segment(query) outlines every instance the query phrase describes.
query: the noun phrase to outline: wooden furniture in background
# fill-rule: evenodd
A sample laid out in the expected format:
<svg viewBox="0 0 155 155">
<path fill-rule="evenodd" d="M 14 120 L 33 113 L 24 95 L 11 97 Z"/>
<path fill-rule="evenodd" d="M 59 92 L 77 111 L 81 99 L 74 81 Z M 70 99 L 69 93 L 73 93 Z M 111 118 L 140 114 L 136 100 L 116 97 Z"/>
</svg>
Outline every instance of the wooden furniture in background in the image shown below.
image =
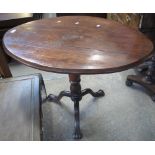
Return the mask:
<svg viewBox="0 0 155 155">
<path fill-rule="evenodd" d="M 144 63 L 137 67 L 138 75 L 129 75 L 127 78 L 126 84 L 129 86 L 130 86 L 134 83 L 140 84 L 142 86 L 147 90 L 151 97 L 154 102 L 155 100 L 155 53 L 153 52 L 152 56 L 148 57 L 150 58 L 144 62 Z M 140 30 L 142 32 L 149 38 L 151 39 L 154 45 L 155 45 L 155 14 L 148 14 L 144 13 L 143 15 L 142 13 L 142 20 Z"/>
<path fill-rule="evenodd" d="M 146 13 L 142 14 L 142 20 L 143 18 L 141 26 L 140 31 L 146 35 L 153 43 L 155 46 L 155 13 Z M 138 72 L 147 74 L 150 67 L 148 67 L 153 65 L 151 64 L 155 63 L 151 60 L 155 60 L 151 58 L 153 57 L 150 57 L 147 61 L 142 64 L 137 68 Z"/>
<path fill-rule="evenodd" d="M 80 80 L 80 76 L 84 74 L 102 74 L 118 72 L 131 68 L 143 62 L 151 53 L 153 49 L 152 42 L 148 39 L 140 32 L 113 21 L 102 18 L 99 18 L 87 16 L 65 16 L 56 18 L 40 20 L 27 23 L 9 30 L 5 35 L 3 39 L 3 43 L 6 53 L 18 61 L 26 65 L 46 71 L 60 73 L 69 75 L 70 87 L 70 92 L 63 91 L 57 96 L 50 94 L 47 98 L 51 101 L 59 102 L 62 97 L 65 96 L 70 97 L 74 103 L 75 125 L 73 137 L 76 139 L 82 138 L 82 134 L 80 130 L 79 107 L 79 102 L 85 94 L 90 94 L 95 97 L 100 97 L 105 95 L 102 89 L 97 92 L 93 92 L 90 88 L 81 90 Z"/>
<path fill-rule="evenodd" d="M 138 29 L 148 37 L 153 43 L 155 46 L 155 14 L 153 13 L 134 14 L 132 13 L 111 13 L 107 15 L 108 18 L 116 21 L 133 28 Z M 133 83 L 135 83 L 139 84 L 144 87 L 145 87 L 146 91 L 147 89 L 153 101 L 155 101 L 155 56 L 154 51 L 153 53 L 145 62 L 140 65 L 136 67 L 137 75 L 129 75 L 126 82 L 127 86 L 132 86 Z"/>
<path fill-rule="evenodd" d="M 13 78 L 0 79 L 0 141 L 5 141 L 3 140 L 12 141 L 26 141 L 37 140 L 37 141 L 42 139 L 42 122 L 41 124 L 42 116 L 42 110 L 41 105 L 45 96 L 46 99 L 46 92 L 43 81 L 42 77 L 39 73 L 34 75 L 23 76 L 19 77 Z M 0 75 L 4 76 L 4 70 L 3 72 L 4 66 L 4 62 L 7 66 L 7 62 L 5 62 L 4 55 L 3 56 L 0 50 Z M 7 67 L 10 73 L 9 69 L 6 65 L 5 67 Z"/>
<path fill-rule="evenodd" d="M 11 73 L 8 65 L 5 57 L 1 47 L 0 48 L 0 63 L 1 63 L 0 67 L 0 71 L 1 75 L 3 78 L 12 77 L 12 74 Z"/>
</svg>

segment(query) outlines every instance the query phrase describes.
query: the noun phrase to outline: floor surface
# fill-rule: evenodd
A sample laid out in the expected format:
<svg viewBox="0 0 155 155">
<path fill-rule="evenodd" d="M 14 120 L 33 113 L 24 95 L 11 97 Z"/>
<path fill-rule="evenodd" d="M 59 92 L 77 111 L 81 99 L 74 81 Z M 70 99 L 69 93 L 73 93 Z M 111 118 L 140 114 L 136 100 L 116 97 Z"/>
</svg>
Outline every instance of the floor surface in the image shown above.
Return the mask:
<svg viewBox="0 0 155 155">
<path fill-rule="evenodd" d="M 139 85 L 135 85 L 131 87 L 127 87 L 125 84 L 126 77 L 130 74 L 135 74 L 134 70 L 130 69 L 122 72 L 104 75 L 85 75 L 81 76 L 81 82 L 82 88 L 90 88 L 96 91 L 100 89 L 104 89 L 106 96 L 96 99 L 90 95 L 84 96 L 80 103 L 81 121 L 81 130 L 83 134 L 83 139 L 80 140 L 89 141 L 142 141 L 155 140 L 155 104 L 147 94 L 143 88 Z M 44 140 L 59 141 L 72 141 L 72 135 L 74 124 L 73 102 L 69 98 L 63 97 L 61 106 L 55 103 L 49 102 L 43 104 L 43 113 L 44 117 L 43 121 L 44 133 Z M 69 85 L 68 76 L 64 74 L 49 73 L 30 68 L 15 62 L 10 64 L 11 71 L 14 76 L 26 75 L 36 73 L 41 73 L 43 76 L 48 94 L 52 93 L 57 95 L 61 90 L 69 90 Z"/>
</svg>

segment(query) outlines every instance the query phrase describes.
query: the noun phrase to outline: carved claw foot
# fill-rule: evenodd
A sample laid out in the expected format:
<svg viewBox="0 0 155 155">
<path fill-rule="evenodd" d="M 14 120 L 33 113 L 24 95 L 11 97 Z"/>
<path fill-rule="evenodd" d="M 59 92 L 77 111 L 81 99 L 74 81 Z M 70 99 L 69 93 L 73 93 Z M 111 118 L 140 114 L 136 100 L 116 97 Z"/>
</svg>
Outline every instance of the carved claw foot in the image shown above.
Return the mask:
<svg viewBox="0 0 155 155">
<path fill-rule="evenodd" d="M 73 138 L 76 139 L 81 139 L 83 136 L 80 130 L 76 131 L 73 133 Z"/>
<path fill-rule="evenodd" d="M 132 81 L 127 79 L 126 82 L 127 87 L 128 86 L 132 86 L 133 84 L 133 82 Z"/>
<path fill-rule="evenodd" d="M 155 103 L 155 95 L 152 95 L 151 97 L 152 101 L 154 101 Z"/>
<path fill-rule="evenodd" d="M 47 96 L 47 100 L 51 102 L 57 101 L 57 96 L 53 95 L 54 94 L 50 94 Z"/>
</svg>

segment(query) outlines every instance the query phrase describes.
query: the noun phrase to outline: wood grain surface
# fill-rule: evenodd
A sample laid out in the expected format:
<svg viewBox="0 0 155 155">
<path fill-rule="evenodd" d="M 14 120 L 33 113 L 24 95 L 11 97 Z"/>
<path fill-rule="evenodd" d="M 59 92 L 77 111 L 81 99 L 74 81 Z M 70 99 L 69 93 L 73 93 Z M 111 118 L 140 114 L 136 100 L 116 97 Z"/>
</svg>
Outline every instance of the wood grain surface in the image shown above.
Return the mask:
<svg viewBox="0 0 155 155">
<path fill-rule="evenodd" d="M 142 62 L 152 53 L 153 49 L 153 45 L 151 41 L 138 31 L 123 25 L 114 21 L 109 20 L 101 18 L 85 16 L 66 16 L 62 17 L 58 17 L 50 19 L 46 19 L 34 21 L 18 26 L 8 31 L 3 38 L 3 42 L 4 48 L 8 55 L 9 55 L 20 62 L 32 67 L 51 72 L 63 73 L 76 74 L 99 74 L 116 72 L 125 70 L 135 66 Z"/>
</svg>

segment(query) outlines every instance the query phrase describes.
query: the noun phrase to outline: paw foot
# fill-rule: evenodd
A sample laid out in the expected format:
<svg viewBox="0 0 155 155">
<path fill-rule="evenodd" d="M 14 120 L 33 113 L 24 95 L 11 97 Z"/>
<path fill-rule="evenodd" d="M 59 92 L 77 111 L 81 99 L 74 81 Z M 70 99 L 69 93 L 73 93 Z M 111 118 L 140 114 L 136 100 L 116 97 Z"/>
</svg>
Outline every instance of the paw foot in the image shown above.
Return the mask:
<svg viewBox="0 0 155 155">
<path fill-rule="evenodd" d="M 105 96 L 105 94 L 103 90 L 100 90 L 96 93 L 99 97 L 104 96 Z"/>
<path fill-rule="evenodd" d="M 154 101 L 155 103 L 155 95 L 152 95 L 151 97 L 153 102 Z"/>
<path fill-rule="evenodd" d="M 81 132 L 79 131 L 75 131 L 73 135 L 73 138 L 76 139 L 81 139 L 83 136 Z"/>
<path fill-rule="evenodd" d="M 126 85 L 128 86 L 132 86 L 133 84 L 133 82 L 129 80 L 126 80 Z"/>
</svg>

